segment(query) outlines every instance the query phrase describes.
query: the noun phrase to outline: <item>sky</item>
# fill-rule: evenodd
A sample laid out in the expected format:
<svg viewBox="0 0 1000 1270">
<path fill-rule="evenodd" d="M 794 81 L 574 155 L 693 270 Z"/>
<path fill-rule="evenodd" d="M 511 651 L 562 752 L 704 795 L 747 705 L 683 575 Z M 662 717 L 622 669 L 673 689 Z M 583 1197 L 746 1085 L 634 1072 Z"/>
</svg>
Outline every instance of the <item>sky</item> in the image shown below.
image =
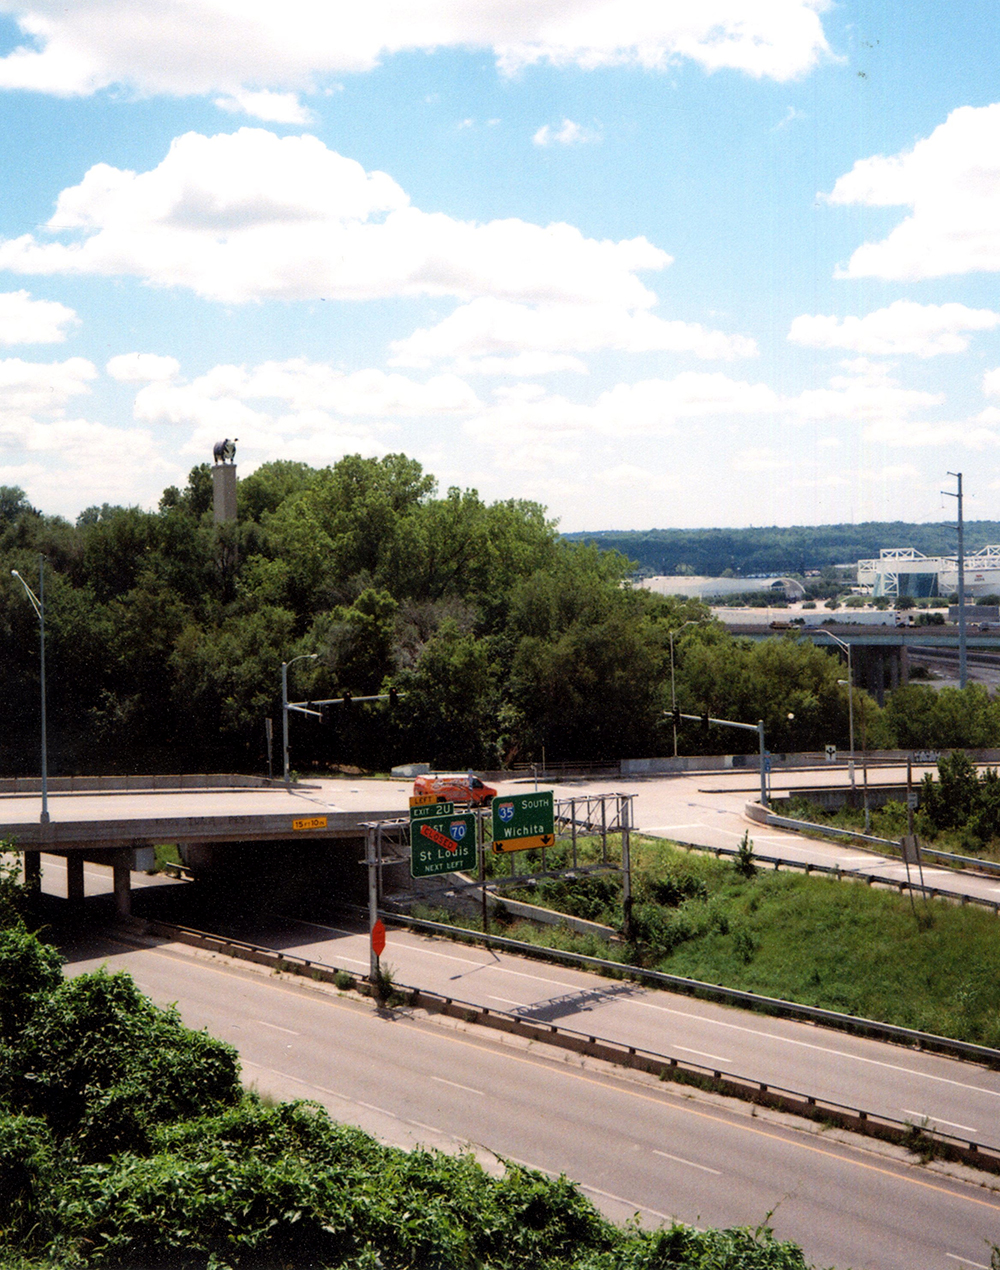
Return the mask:
<svg viewBox="0 0 1000 1270">
<path fill-rule="evenodd" d="M 39 509 L 71 518 L 100 503 L 152 507 L 224 438 L 235 438 L 240 476 L 275 458 L 326 466 L 346 454 L 413 456 L 446 488 L 475 487 L 484 498 L 540 501 L 564 531 L 953 519 L 955 472 L 963 472 L 967 519 L 1000 519 L 1000 72 L 997 0 L 841 0 L 299 0 L 0 0 L 0 484 L 20 486 Z"/>
</svg>

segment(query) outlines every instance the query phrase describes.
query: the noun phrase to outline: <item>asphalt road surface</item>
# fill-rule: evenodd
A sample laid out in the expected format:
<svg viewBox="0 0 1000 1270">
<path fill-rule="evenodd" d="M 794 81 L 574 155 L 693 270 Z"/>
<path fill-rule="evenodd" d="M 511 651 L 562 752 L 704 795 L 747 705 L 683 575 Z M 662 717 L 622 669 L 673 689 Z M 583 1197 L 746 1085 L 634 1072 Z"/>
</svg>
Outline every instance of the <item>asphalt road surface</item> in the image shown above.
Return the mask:
<svg viewBox="0 0 1000 1270">
<path fill-rule="evenodd" d="M 382 963 L 391 966 L 396 980 L 463 1001 L 516 1014 L 764 1082 L 917 1125 L 923 1122 L 967 1141 L 1000 1147 L 1000 1071 L 785 1019 L 778 1019 L 516 956 L 425 937 L 390 927 Z M 281 915 L 275 918 L 241 922 L 224 933 L 340 968 L 368 973 L 368 933 L 358 925 L 335 925 Z"/>
<path fill-rule="evenodd" d="M 1000 1239 L 1000 1196 L 984 1186 L 907 1163 L 900 1154 L 870 1147 L 775 1116 L 595 1063 L 546 1053 L 543 1048 L 406 1012 L 389 1012 L 167 946 L 140 950 L 106 941 L 69 948 L 71 974 L 98 966 L 128 970 L 142 989 L 159 1003 L 176 1002 L 185 1021 L 232 1042 L 242 1055 L 245 1077 L 271 1096 L 317 1098 L 336 1118 L 359 1125 L 392 1144 L 471 1148 L 488 1163 L 501 1156 L 574 1178 L 605 1212 L 619 1221 L 638 1211 L 645 1223 L 657 1224 L 673 1217 L 699 1225 L 759 1224 L 768 1214 L 778 1236 L 799 1241 L 813 1264 L 860 1270 L 930 1270 L 989 1266 L 989 1239 Z"/>
</svg>

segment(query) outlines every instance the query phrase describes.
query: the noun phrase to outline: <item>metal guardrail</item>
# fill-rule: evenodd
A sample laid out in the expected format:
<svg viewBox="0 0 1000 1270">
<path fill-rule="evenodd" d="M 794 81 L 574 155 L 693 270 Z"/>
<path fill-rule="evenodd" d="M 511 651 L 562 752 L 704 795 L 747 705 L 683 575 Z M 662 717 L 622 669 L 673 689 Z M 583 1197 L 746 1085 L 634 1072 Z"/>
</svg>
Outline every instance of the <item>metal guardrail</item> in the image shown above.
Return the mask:
<svg viewBox="0 0 1000 1270">
<path fill-rule="evenodd" d="M 379 910 L 382 918 L 413 929 L 537 957 L 644 981 L 690 995 L 748 1008 L 767 1014 L 805 1020 L 854 1034 L 888 1041 L 1000 1068 L 1000 1050 L 882 1022 L 675 975 L 615 961 L 529 943 L 387 911 Z M 692 848 L 736 854 L 727 848 Z"/>
<path fill-rule="evenodd" d="M 677 1058 L 548 1023 L 540 1023 L 509 1012 L 465 1002 L 422 989 L 398 986 L 408 1005 L 553 1046 L 671 1080 L 801 1116 L 907 1147 L 915 1152 L 955 1160 L 989 1172 L 1000 1173 L 1000 1148 L 874 1113 Z M 313 979 L 343 986 L 348 979 L 352 988 L 370 994 L 370 983 L 357 973 L 240 940 L 159 922 L 131 919 L 125 930 L 165 938 Z"/>
<path fill-rule="evenodd" d="M 816 863 L 758 854 L 754 849 L 753 858 L 756 863 L 773 865 L 775 869 L 781 868 L 798 869 L 808 873 L 819 873 L 842 879 L 865 881 L 869 886 L 874 885 L 897 890 L 901 893 L 908 890 L 932 898 L 940 898 L 955 901 L 963 905 L 974 904 L 988 909 L 1000 917 L 1000 902 L 984 897 L 899 879 L 891 879 L 877 874 Z M 675 839 L 669 840 L 688 850 L 700 851 L 718 856 L 736 856 L 737 849 L 685 842 Z"/>
<path fill-rule="evenodd" d="M 826 835 L 847 837 L 854 841 L 873 844 L 894 852 L 901 858 L 899 841 L 885 839 L 838 826 L 819 824 L 768 813 L 764 823 L 769 826 L 816 832 Z M 1000 874 L 1000 863 L 943 851 L 921 845 L 920 854 L 924 857 L 930 857 L 947 867 L 955 867 L 957 871 L 973 870 L 996 876 Z"/>
</svg>

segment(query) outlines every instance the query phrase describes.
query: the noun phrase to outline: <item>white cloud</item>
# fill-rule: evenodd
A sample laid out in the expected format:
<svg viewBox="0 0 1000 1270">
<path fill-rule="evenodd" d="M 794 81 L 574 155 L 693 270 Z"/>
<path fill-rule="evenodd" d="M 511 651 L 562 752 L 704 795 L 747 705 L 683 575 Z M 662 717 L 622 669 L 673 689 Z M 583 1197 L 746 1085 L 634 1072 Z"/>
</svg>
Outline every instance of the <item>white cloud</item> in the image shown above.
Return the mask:
<svg viewBox="0 0 1000 1270">
<path fill-rule="evenodd" d="M 670 380 L 655 379 L 619 385 L 601 394 L 593 404 L 573 403 L 561 395 L 548 394 L 537 385 L 519 385 L 496 393 L 497 402 L 475 415 L 463 426 L 469 435 L 498 449 L 528 453 L 537 445 L 561 445 L 581 437 L 622 438 L 640 436 L 670 436 L 684 420 L 741 417 L 783 412 L 783 401 L 766 385 L 737 381 L 720 374 L 687 371 Z"/>
<path fill-rule="evenodd" d="M 434 328 L 422 329 L 392 345 L 392 365 L 423 367 L 444 360 L 454 361 L 458 373 L 504 373 L 502 359 L 513 359 L 508 373 L 518 373 L 519 358 L 529 354 L 554 358 L 545 370 L 525 373 L 545 373 L 549 370 L 583 369 L 583 363 L 572 364 L 560 355 L 612 349 L 636 353 L 659 351 L 689 353 L 702 358 L 729 359 L 756 355 L 756 343 L 747 337 L 709 330 L 696 323 L 664 320 L 642 309 L 635 311 L 623 306 L 552 303 L 531 306 L 484 296 L 458 308 Z"/>
<path fill-rule="evenodd" d="M 468 386 L 452 375 L 439 375 L 423 383 L 373 369 L 347 374 L 323 364 L 297 359 L 281 362 L 268 362 L 251 369 L 232 365 L 220 365 L 187 384 L 163 379 L 148 383 L 135 394 L 134 417 L 144 424 L 192 425 L 195 429 L 195 446 L 202 446 L 205 437 L 239 436 L 242 452 L 265 449 L 268 453 L 280 437 L 297 437 L 304 442 L 331 433 L 369 439 L 368 424 L 343 423 L 342 415 L 354 420 L 379 421 L 467 414 L 480 406 L 478 399 Z"/>
<path fill-rule="evenodd" d="M 801 420 L 816 421 L 839 419 L 898 423 L 909 418 L 912 413 L 939 405 L 945 400 L 944 394 L 902 388 L 890 374 L 886 366 L 858 358 L 842 363 L 849 374 L 832 376 L 828 387 L 806 390 L 788 404 Z"/>
<path fill-rule="evenodd" d="M 1000 325 L 1000 314 L 984 309 L 974 310 L 958 303 L 926 305 L 906 300 L 899 300 L 862 318 L 850 316 L 841 320 L 831 316 L 798 316 L 793 321 L 787 338 L 792 342 L 815 348 L 844 349 L 877 356 L 886 355 L 912 354 L 925 358 L 945 353 L 963 352 L 969 345 L 968 331 L 991 330 Z"/>
<path fill-rule="evenodd" d="M 874 422 L 864 430 L 865 439 L 890 446 L 906 448 L 915 447 L 961 447 L 977 451 L 1000 445 L 1000 434 L 986 426 L 972 427 L 968 421 L 948 421 L 934 422 L 894 419 L 885 419 Z"/>
<path fill-rule="evenodd" d="M 97 376 L 96 368 L 87 359 L 76 357 L 60 363 L 30 363 L 17 358 L 0 359 L 0 418 L 8 420 L 30 412 L 58 413 L 70 398 L 89 391 L 89 382 Z"/>
<path fill-rule="evenodd" d="M 176 139 L 159 167 L 139 175 L 100 163 L 88 171 L 80 185 L 63 190 L 47 230 L 71 235 L 69 243 L 40 241 L 30 234 L 0 243 L 0 267 L 24 273 L 133 275 L 159 286 L 182 286 L 219 301 L 322 298 L 361 299 L 401 295 L 493 296 L 537 303 L 597 303 L 633 307 L 653 302 L 636 271 L 663 269 L 671 258 L 643 238 L 614 242 L 589 239 L 573 226 L 557 223 L 542 227 L 515 218 L 478 224 L 416 209 L 396 182 L 330 150 L 314 136 L 280 137 L 261 129 L 242 128 L 234 134 L 206 137 L 192 132 Z"/>
<path fill-rule="evenodd" d="M 264 121 L 294 125 L 304 125 L 315 121 L 312 112 L 301 104 L 297 94 L 288 92 L 282 93 L 269 90 L 253 91 L 239 90 L 228 96 L 217 98 L 214 105 L 230 113 L 243 113 Z"/>
<path fill-rule="evenodd" d="M 0 293 L 0 344 L 8 345 L 63 342 L 66 337 L 66 327 L 79 321 L 73 310 L 56 301 L 33 300 L 27 291 L 21 290 L 14 292 Z"/>
<path fill-rule="evenodd" d="M 322 76 L 370 70 L 384 57 L 400 51 L 451 48 L 490 48 L 505 74 L 541 62 L 590 68 L 618 64 L 658 69 L 688 59 L 710 72 L 730 67 L 756 78 L 791 79 L 810 71 L 829 51 L 819 16 L 829 0 L 703 0 L 698 6 L 631 0 L 433 0 L 371 0 L 363 6 L 339 0 L 160 0 L 154 5 L 125 0 L 0 0 L 0 12 L 14 17 L 25 41 L 0 61 L 0 88 L 25 89 L 69 97 L 120 84 L 141 95 L 222 93 L 238 101 L 240 91 L 311 91 Z"/>
<path fill-rule="evenodd" d="M 179 373 L 180 366 L 176 359 L 171 357 L 135 352 L 116 356 L 110 359 L 106 366 L 107 373 L 113 378 L 121 382 L 132 383 L 142 383 L 171 379 Z"/>
<path fill-rule="evenodd" d="M 22 486 L 32 501 L 48 510 L 74 515 L 85 502 L 134 501 L 142 483 L 153 484 L 169 466 L 156 453 L 150 432 L 138 428 L 120 429 L 86 419 L 67 417 L 65 408 L 72 399 L 86 393 L 98 373 L 92 363 L 80 357 L 62 362 L 43 364 L 13 358 L 0 360 L 0 477 Z M 152 489 L 142 491 L 152 497 Z"/>
<path fill-rule="evenodd" d="M 983 379 L 983 391 L 986 395 L 991 396 L 1000 395 L 1000 367 L 985 373 Z"/>
<path fill-rule="evenodd" d="M 909 150 L 889 157 L 879 155 L 861 160 L 836 183 L 827 201 L 838 205 L 908 206 L 913 210 L 883 241 L 865 243 L 854 252 L 846 268 L 837 272 L 842 277 L 875 277 L 912 280 L 981 271 L 1000 271 L 1000 103 L 979 108 L 965 106 L 952 112 L 947 120 Z"/>
<path fill-rule="evenodd" d="M 788 451 L 766 446 L 748 448 L 736 454 L 732 462 L 733 470 L 747 472 L 775 472 L 803 466 Z"/>
<path fill-rule="evenodd" d="M 552 145 L 576 146 L 600 141 L 600 132 L 587 128 L 565 117 L 562 123 L 557 129 L 547 124 L 539 128 L 532 137 L 533 143 L 541 147 L 548 147 Z"/>
</svg>

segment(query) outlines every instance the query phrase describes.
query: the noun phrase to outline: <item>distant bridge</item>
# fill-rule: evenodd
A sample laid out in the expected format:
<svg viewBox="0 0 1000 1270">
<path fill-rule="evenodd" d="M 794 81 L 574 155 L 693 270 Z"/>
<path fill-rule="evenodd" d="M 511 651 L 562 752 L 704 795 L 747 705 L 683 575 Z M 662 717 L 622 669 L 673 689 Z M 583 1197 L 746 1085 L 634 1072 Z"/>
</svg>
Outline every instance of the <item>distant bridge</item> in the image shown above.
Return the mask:
<svg viewBox="0 0 1000 1270">
<path fill-rule="evenodd" d="M 852 623 L 836 623 L 801 625 L 778 621 L 767 624 L 726 623 L 731 634 L 757 640 L 790 635 L 798 640 L 807 639 L 818 646 L 834 649 L 843 657 L 838 645 L 826 635 L 827 631 L 851 647 L 855 684 L 871 693 L 881 705 L 884 701 L 885 693 L 909 681 L 910 652 L 957 650 L 959 646 L 958 626 L 898 626 Z M 986 631 L 973 628 L 970 623 L 966 639 L 967 650 L 971 653 L 990 653 L 1000 658 L 1000 628 Z"/>
</svg>

